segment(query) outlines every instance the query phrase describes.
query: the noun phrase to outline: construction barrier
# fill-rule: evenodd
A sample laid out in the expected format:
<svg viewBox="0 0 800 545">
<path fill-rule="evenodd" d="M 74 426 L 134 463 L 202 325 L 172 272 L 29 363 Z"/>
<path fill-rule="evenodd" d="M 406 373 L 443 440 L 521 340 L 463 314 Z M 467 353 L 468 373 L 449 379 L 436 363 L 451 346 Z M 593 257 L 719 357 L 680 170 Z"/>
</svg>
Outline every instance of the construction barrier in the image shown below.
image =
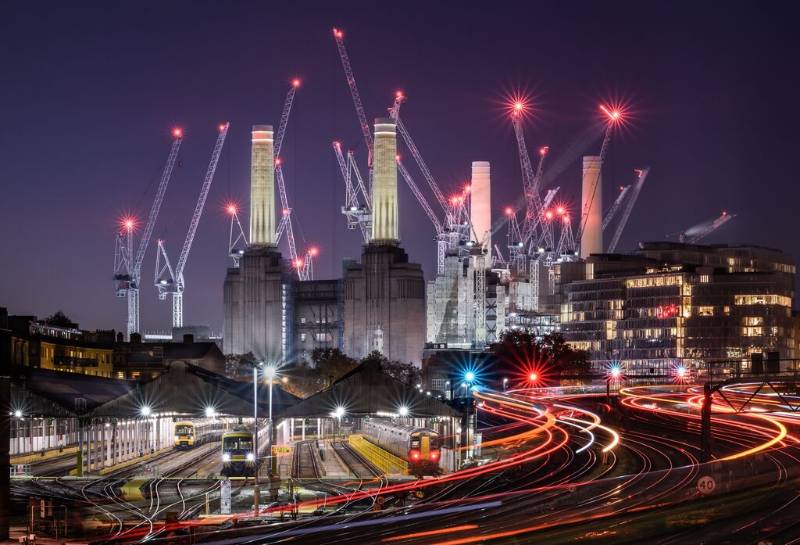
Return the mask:
<svg viewBox="0 0 800 545">
<path fill-rule="evenodd" d="M 385 474 L 400 474 L 407 475 L 409 471 L 408 463 L 405 459 L 400 458 L 365 439 L 362 435 L 355 434 L 349 436 L 348 441 L 351 447 L 353 448 L 366 459 Z"/>
</svg>

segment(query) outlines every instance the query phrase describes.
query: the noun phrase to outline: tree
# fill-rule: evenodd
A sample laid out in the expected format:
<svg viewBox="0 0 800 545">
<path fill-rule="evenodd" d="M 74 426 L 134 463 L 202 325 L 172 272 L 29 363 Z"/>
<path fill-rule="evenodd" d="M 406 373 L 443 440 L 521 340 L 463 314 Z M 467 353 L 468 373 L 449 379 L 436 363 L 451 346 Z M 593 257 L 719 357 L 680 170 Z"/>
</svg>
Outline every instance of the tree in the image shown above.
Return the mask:
<svg viewBox="0 0 800 545">
<path fill-rule="evenodd" d="M 53 314 L 44 319 L 45 324 L 57 327 L 70 328 L 77 328 L 78 324 L 72 321 L 62 310 L 58 310 Z"/>
<path fill-rule="evenodd" d="M 545 384 L 558 379 L 563 375 L 584 372 L 588 367 L 588 355 L 586 351 L 573 349 L 559 333 L 548 334 L 540 338 L 529 330 L 510 330 L 503 333 L 499 341 L 490 347 L 494 357 L 495 371 L 516 380 Z"/>
<path fill-rule="evenodd" d="M 358 366 L 358 362 L 345 354 L 337 348 L 315 348 L 311 354 L 311 358 L 323 379 L 326 379 L 331 382 L 336 380 Z"/>
</svg>

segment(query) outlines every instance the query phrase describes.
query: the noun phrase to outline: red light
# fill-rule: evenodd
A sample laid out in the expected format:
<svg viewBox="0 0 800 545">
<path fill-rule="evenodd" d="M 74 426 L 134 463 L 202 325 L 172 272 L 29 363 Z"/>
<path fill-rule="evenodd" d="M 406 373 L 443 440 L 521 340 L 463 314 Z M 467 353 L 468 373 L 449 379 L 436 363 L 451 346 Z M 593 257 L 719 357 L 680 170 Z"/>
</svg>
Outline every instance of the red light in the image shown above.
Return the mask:
<svg viewBox="0 0 800 545">
<path fill-rule="evenodd" d="M 238 210 L 238 206 L 234 203 L 230 203 L 226 205 L 226 212 L 232 216 L 237 214 Z"/>
<path fill-rule="evenodd" d="M 538 378 L 538 374 L 535 372 L 531 372 L 528 377 L 530 382 L 537 382 L 539 377 Z"/>
<path fill-rule="evenodd" d="M 275 159 L 275 162 L 276 166 L 280 166 L 282 162 L 281 158 L 279 157 Z"/>
<path fill-rule="evenodd" d="M 301 82 L 300 81 L 299 79 L 293 79 L 292 82 L 291 81 L 293 87 L 295 88 L 299 87 Z"/>
<path fill-rule="evenodd" d="M 398 162 L 402 159 L 401 158 L 400 154 L 396 154 L 395 158 L 396 162 Z"/>
<path fill-rule="evenodd" d="M 333 33 L 335 37 L 340 38 L 343 36 L 343 32 L 336 28 L 333 28 Z"/>
<path fill-rule="evenodd" d="M 404 98 L 403 92 L 398 90 L 395 94 L 395 95 L 397 99 L 401 99 Z"/>
<path fill-rule="evenodd" d="M 464 190 L 465 193 L 470 193 L 471 191 L 471 186 L 469 185 L 465 185 Z"/>
<path fill-rule="evenodd" d="M 183 135 L 182 129 L 180 128 L 174 128 L 172 132 L 173 136 L 176 138 L 181 138 Z"/>
<path fill-rule="evenodd" d="M 553 219 L 553 213 L 551 210 L 547 210 L 545 213 L 545 218 L 549 220 Z"/>
<path fill-rule="evenodd" d="M 568 224 L 571 222 L 570 217 L 565 215 L 566 216 L 563 216 L 562 220 L 564 224 Z"/>
<path fill-rule="evenodd" d="M 412 451 L 411 454 L 411 458 L 415 460 L 418 460 L 420 457 L 420 455 L 418 451 Z"/>
<path fill-rule="evenodd" d="M 296 268 L 300 268 L 302 267 L 304 263 L 302 259 L 301 258 L 297 258 L 294 263 L 294 264 Z"/>
<path fill-rule="evenodd" d="M 438 459 L 439 455 L 439 451 L 431 451 L 430 455 L 430 459 L 433 460 L 434 460 Z"/>
<path fill-rule="evenodd" d="M 283 215 L 285 216 L 289 215 L 290 211 L 289 209 L 283 209 L 282 212 Z"/>
<path fill-rule="evenodd" d="M 545 146 L 541 148 L 540 148 L 539 152 L 541 156 L 543 156 L 547 154 L 549 150 L 549 146 Z"/>
<path fill-rule="evenodd" d="M 619 109 L 615 108 L 614 109 L 610 109 L 603 105 L 601 105 L 600 110 L 608 117 L 611 122 L 615 123 L 619 121 L 622 117 L 622 113 Z"/>
<path fill-rule="evenodd" d="M 220 124 L 219 127 L 219 131 L 222 132 L 226 129 L 227 125 L 228 124 Z"/>
<path fill-rule="evenodd" d="M 309 253 L 311 256 L 315 256 L 318 255 L 319 251 L 318 248 L 314 247 L 313 247 L 309 249 Z"/>
<path fill-rule="evenodd" d="M 524 110 L 525 108 L 524 102 L 518 101 L 516 102 L 515 102 L 513 107 L 516 112 L 520 112 Z"/>
<path fill-rule="evenodd" d="M 513 215 L 513 211 L 511 207 L 506 207 L 505 210 L 505 214 L 509 216 Z"/>
<path fill-rule="evenodd" d="M 334 141 L 333 144 L 336 147 L 340 149 L 341 147 L 341 143 L 338 141 Z"/>
<path fill-rule="evenodd" d="M 557 214 L 560 215 L 564 215 L 566 211 L 565 207 L 561 206 L 558 206 L 556 210 Z"/>
<path fill-rule="evenodd" d="M 663 306 L 658 306 L 656 310 L 656 314 L 657 318 L 665 319 L 674 317 L 679 314 L 679 307 L 674 304 L 671 304 Z"/>
<path fill-rule="evenodd" d="M 136 218 L 132 216 L 126 216 L 120 219 L 120 227 L 124 230 L 130 232 L 134 230 L 136 226 Z"/>
</svg>

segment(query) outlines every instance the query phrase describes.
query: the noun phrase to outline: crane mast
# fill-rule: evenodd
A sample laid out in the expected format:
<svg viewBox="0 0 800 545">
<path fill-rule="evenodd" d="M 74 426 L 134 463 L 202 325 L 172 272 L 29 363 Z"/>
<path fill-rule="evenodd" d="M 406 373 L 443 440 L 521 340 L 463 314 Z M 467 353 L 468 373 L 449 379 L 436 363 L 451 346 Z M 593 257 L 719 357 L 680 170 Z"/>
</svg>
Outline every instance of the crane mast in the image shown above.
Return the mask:
<svg viewBox="0 0 800 545">
<path fill-rule="evenodd" d="M 248 244 L 246 235 L 238 215 L 238 207 L 234 204 L 230 204 L 227 208 L 230 218 L 228 253 L 233 262 L 233 267 L 238 269 L 241 257 L 244 251 Z"/>
<path fill-rule="evenodd" d="M 682 232 L 679 237 L 680 242 L 694 244 L 717 230 L 736 216 L 733 214 L 728 214 L 727 211 L 723 211 L 720 216 L 711 221 L 704 222 L 689 228 Z"/>
<path fill-rule="evenodd" d="M 183 294 L 185 287 L 183 274 L 188 257 L 214 176 L 229 127 L 229 123 L 225 123 L 219 127 L 219 132 L 205 176 L 192 218 L 176 265 L 173 270 L 170 264 L 163 241 L 159 241 L 156 268 L 156 285 L 159 295 L 159 299 L 164 300 L 167 293 L 172 293 L 172 327 L 183 327 Z M 168 273 L 170 277 L 164 278 L 162 273 Z M 163 265 L 159 262 L 163 260 Z"/>
<path fill-rule="evenodd" d="M 368 165 L 370 172 L 372 171 L 374 143 L 369 123 L 368 123 L 349 58 L 343 39 L 343 32 L 335 27 L 333 33 L 337 46 L 340 58 L 357 115 L 359 123 L 368 152 Z"/>
<path fill-rule="evenodd" d="M 292 215 L 292 209 L 289 204 L 285 180 L 282 169 L 282 161 L 279 155 L 285 135 L 296 91 L 300 84 L 299 80 L 295 78 L 292 82 L 285 99 L 278 130 L 275 137 L 273 150 L 275 169 L 275 179 L 278 187 L 282 213 L 280 222 L 276 230 L 276 243 L 279 243 L 285 231 L 291 262 L 296 271 L 300 280 L 308 280 L 313 270 L 310 266 L 303 266 L 304 260 L 300 258 L 297 252 L 296 243 L 293 230 Z"/>
<path fill-rule="evenodd" d="M 622 233 L 625 227 L 647 177 L 649 173 L 649 167 L 640 168 L 635 170 L 636 178 L 632 190 L 617 226 L 608 247 L 607 252 L 612 253 L 615 251 L 620 239 Z"/>
<path fill-rule="evenodd" d="M 542 223 L 544 208 L 539 191 L 538 185 L 540 181 L 543 163 L 549 149 L 545 147 L 540 149 L 540 160 L 536 171 L 533 170 L 526 144 L 522 124 L 522 111 L 515 111 L 512 115 L 512 123 L 516 138 L 521 169 L 523 176 L 523 186 L 526 203 L 526 214 L 522 225 L 523 247 L 533 238 L 537 229 Z M 552 236 L 547 236 L 545 245 L 552 247 Z"/>
<path fill-rule="evenodd" d="M 602 230 L 605 231 L 608 226 L 611 222 L 620 208 L 628 192 L 632 186 L 628 185 L 623 187 L 622 187 L 620 192 L 618 196 L 613 204 L 606 214 L 603 219 L 602 226 Z"/>
<path fill-rule="evenodd" d="M 620 121 L 622 115 L 619 110 L 609 110 L 604 106 L 600 105 L 600 110 L 609 117 L 605 128 L 604 135 L 599 156 L 599 166 L 598 173 L 592 185 L 591 197 L 584 207 L 582 213 L 577 236 L 578 244 L 580 242 L 593 202 L 597 192 L 597 188 L 600 181 L 603 164 L 609 148 L 613 130 Z"/>
<path fill-rule="evenodd" d="M 174 137 L 166 163 L 161 176 L 154 200 L 148 215 L 148 219 L 142 234 L 135 257 L 133 253 L 133 226 L 125 226 L 127 231 L 122 244 L 117 243 L 119 260 L 115 257 L 115 277 L 118 281 L 117 296 L 125 296 L 127 300 L 127 313 L 126 334 L 128 341 L 131 334 L 140 330 L 140 318 L 139 291 L 141 283 L 141 268 L 158 216 L 177 158 L 180 147 L 183 140 L 183 132 L 177 128 L 172 131 Z M 121 275 L 117 270 L 125 266 L 124 282 L 119 282 Z"/>
</svg>

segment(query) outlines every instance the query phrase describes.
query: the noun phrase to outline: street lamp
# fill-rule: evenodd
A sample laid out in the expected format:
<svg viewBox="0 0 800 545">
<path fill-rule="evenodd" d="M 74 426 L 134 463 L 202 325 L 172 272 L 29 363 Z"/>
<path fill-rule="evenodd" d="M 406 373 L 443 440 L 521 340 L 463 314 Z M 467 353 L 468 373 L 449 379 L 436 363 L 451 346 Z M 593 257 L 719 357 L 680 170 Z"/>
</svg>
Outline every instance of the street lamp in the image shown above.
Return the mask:
<svg viewBox="0 0 800 545">
<path fill-rule="evenodd" d="M 214 408 L 214 407 L 209 406 L 205 408 L 205 417 L 208 418 L 213 418 L 216 416 L 216 412 Z"/>
<path fill-rule="evenodd" d="M 150 416 L 151 414 L 151 408 L 147 405 L 145 405 L 140 408 L 140 412 L 141 416 L 145 417 L 145 418 Z"/>
<path fill-rule="evenodd" d="M 268 473 L 271 478 L 272 476 L 272 452 L 273 430 L 272 401 L 273 395 L 273 383 L 277 370 L 274 365 L 268 365 L 265 370 L 265 375 L 269 382 L 269 399 L 268 428 L 268 464 L 269 462 Z"/>
<path fill-rule="evenodd" d="M 409 415 L 409 410 L 407 406 L 403 405 L 404 406 L 399 407 L 398 413 L 401 417 L 405 417 Z"/>
</svg>

